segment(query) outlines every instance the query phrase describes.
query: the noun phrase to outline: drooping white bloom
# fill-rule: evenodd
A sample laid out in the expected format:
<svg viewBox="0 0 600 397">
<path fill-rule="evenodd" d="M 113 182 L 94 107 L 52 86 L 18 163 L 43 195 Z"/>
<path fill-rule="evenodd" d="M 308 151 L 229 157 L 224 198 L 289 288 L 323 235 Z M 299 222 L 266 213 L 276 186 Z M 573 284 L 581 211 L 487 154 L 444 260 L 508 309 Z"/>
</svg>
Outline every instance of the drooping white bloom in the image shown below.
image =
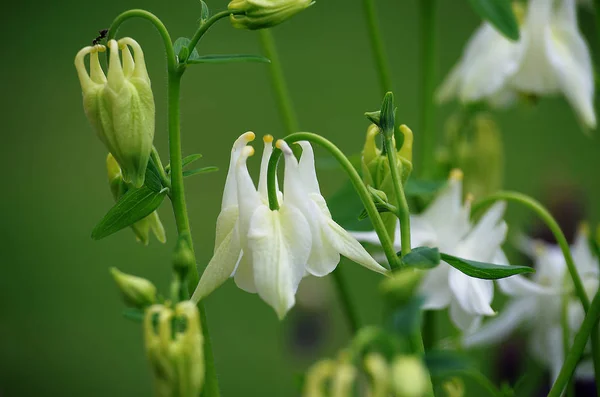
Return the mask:
<svg viewBox="0 0 600 397">
<path fill-rule="evenodd" d="M 438 247 L 441 252 L 470 260 L 499 264 L 506 264 L 506 259 L 500 247 L 506 237 L 507 225 L 502 219 L 505 207 L 505 203 L 497 203 L 484 214 L 475 225 L 470 220 L 470 199 L 463 203 L 462 196 L 462 172 L 455 170 L 451 174 L 449 183 L 422 214 L 411 217 L 411 243 L 413 247 L 423 246 Z M 450 316 L 455 325 L 463 331 L 472 332 L 480 326 L 482 316 L 490 316 L 496 314 L 490 305 L 494 294 L 492 281 L 470 277 L 442 261 L 440 265 L 426 273 L 418 291 L 425 297 L 424 310 L 440 310 L 448 307 Z M 379 242 L 374 232 L 354 232 L 354 236 L 361 241 L 378 244 Z M 395 242 L 396 249 L 400 249 L 400 241 L 398 237 Z"/>
<path fill-rule="evenodd" d="M 312 247 L 306 269 L 310 274 L 320 277 L 324 276 L 332 272 L 340 261 L 340 254 L 371 270 L 381 273 L 386 273 L 387 269 L 378 264 L 354 237 L 333 220 L 326 202 L 321 193 L 315 170 L 314 153 L 310 144 L 305 141 L 299 142 L 302 148 L 302 153 L 299 163 L 295 158 L 292 151 L 283 140 L 278 140 L 277 147 L 283 151 L 285 158 L 285 178 L 287 199 L 304 214 L 310 225 L 312 236 Z"/>
<path fill-rule="evenodd" d="M 232 276 L 239 287 L 247 292 L 258 293 L 282 318 L 295 303 L 295 294 L 302 278 L 308 273 L 323 277 L 334 270 L 340 259 L 341 254 L 372 270 L 382 273 L 386 272 L 350 234 L 333 221 L 324 199 L 320 193 L 314 166 L 314 156 L 309 143 L 302 143 L 303 153 L 299 164 L 288 145 L 283 141 L 278 141 L 278 147 L 283 151 L 285 160 L 284 194 L 278 193 L 279 210 L 270 210 L 267 189 L 267 171 L 269 159 L 273 149 L 271 136 L 265 136 L 258 190 L 254 185 L 246 166 L 246 159 L 253 154 L 253 149 L 245 145 L 254 139 L 254 134 L 250 132 L 239 137 L 232 149 L 230 167 L 225 185 L 221 212 L 218 217 L 214 255 L 203 274 L 192 298 L 197 301 L 207 296 Z"/>
<path fill-rule="evenodd" d="M 589 50 L 578 28 L 577 21 L 575 0 L 530 0 L 524 19 L 520 27 L 521 39 L 513 43 L 500 34 L 487 22 L 482 25 L 468 43 L 462 57 L 441 86 L 438 92 L 438 100 L 443 102 L 456 97 L 463 102 L 489 101 L 493 106 L 503 106 L 508 104 L 520 93 L 539 95 L 563 94 L 569 102 L 583 123 L 590 128 L 596 128 L 596 117 L 593 106 L 594 90 L 593 69 Z"/>
<path fill-rule="evenodd" d="M 563 332 L 561 322 L 563 299 L 567 299 L 567 314 L 571 344 L 575 334 L 579 329 L 584 317 L 583 307 L 574 293 L 572 284 L 562 252 L 558 246 L 527 240 L 523 245 L 528 254 L 534 257 L 536 272 L 530 280 L 520 276 L 502 280 L 501 289 L 512 298 L 497 317 L 487 322 L 475 333 L 464 338 L 463 343 L 467 348 L 495 343 L 507 338 L 517 327 L 524 326 L 530 328 L 529 348 L 533 356 L 550 369 L 552 382 L 557 378 L 564 360 Z M 582 229 L 578 234 L 572 247 L 573 258 L 587 294 L 591 298 L 598 289 L 599 265 L 590 248 L 586 231 Z M 590 378 L 594 377 L 591 360 L 584 360 L 577 368 L 576 375 L 583 378 Z"/>
</svg>

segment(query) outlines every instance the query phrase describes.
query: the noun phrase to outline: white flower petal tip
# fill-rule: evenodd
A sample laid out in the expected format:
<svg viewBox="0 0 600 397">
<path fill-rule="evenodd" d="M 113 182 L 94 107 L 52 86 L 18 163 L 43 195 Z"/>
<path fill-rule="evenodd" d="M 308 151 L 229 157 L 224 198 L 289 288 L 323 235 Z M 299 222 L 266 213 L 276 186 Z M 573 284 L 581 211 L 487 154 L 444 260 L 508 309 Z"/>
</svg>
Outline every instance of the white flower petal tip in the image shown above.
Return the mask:
<svg viewBox="0 0 600 397">
<path fill-rule="evenodd" d="M 272 135 L 268 134 L 263 136 L 263 142 L 266 144 L 272 143 L 274 139 Z"/>
<path fill-rule="evenodd" d="M 244 147 L 248 143 L 255 140 L 256 136 L 254 132 L 250 131 L 244 133 L 238 137 L 234 143 L 233 148 L 233 150 L 240 149 Z"/>
<path fill-rule="evenodd" d="M 284 155 L 291 155 L 294 153 L 293 152 L 289 146 L 284 140 L 280 139 L 276 141 L 276 145 L 274 145 L 284 153 Z"/>
<path fill-rule="evenodd" d="M 238 159 L 238 164 L 243 163 L 245 163 L 247 159 L 255 154 L 255 149 L 251 146 L 244 146 L 241 151 L 239 161 Z"/>
</svg>

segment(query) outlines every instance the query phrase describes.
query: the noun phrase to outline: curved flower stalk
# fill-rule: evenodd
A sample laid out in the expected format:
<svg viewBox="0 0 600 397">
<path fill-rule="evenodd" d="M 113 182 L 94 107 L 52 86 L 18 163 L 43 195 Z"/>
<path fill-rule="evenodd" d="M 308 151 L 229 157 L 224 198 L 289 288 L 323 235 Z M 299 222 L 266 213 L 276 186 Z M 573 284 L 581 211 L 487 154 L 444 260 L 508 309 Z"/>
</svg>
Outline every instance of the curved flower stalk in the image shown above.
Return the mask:
<svg viewBox="0 0 600 397">
<path fill-rule="evenodd" d="M 521 20 L 521 39 L 517 42 L 511 42 L 499 33 L 487 22 L 483 24 L 467 44 L 462 57 L 450 73 L 438 91 L 438 101 L 443 102 L 456 97 L 463 102 L 487 101 L 493 106 L 502 107 L 511 103 L 518 93 L 537 95 L 551 95 L 560 93 L 565 96 L 585 126 L 592 129 L 596 127 L 596 117 L 593 106 L 594 92 L 594 80 L 590 52 L 579 30 L 577 23 L 575 0 L 531 0 L 524 16 Z M 518 9 L 517 15 L 522 16 L 523 10 Z"/>
<path fill-rule="evenodd" d="M 498 203 L 488 210 L 477 223 L 473 224 L 469 219 L 471 198 L 467 198 L 465 203 L 462 199 L 462 171 L 453 170 L 447 186 L 436 198 L 422 214 L 411 217 L 411 243 L 413 247 L 423 246 L 438 247 L 441 252 L 476 261 L 501 264 L 507 262 L 500 247 L 505 239 L 507 228 L 506 224 L 502 219 L 505 207 L 505 203 Z M 479 327 L 482 317 L 495 315 L 495 311 L 490 306 L 494 293 L 492 281 L 470 277 L 442 261 L 440 265 L 426 272 L 418 291 L 425 297 L 424 310 L 440 310 L 448 307 L 451 319 L 457 327 L 466 332 L 473 332 Z M 378 240 L 374 232 L 354 232 L 353 235 L 363 242 L 378 244 Z M 400 240 L 396 238 L 395 247 L 400 250 Z"/>
<path fill-rule="evenodd" d="M 512 298 L 507 304 L 499 316 L 487 322 L 475 333 L 464 338 L 462 343 L 466 348 L 496 343 L 506 338 L 518 327 L 525 326 L 530 329 L 529 348 L 534 357 L 550 369 L 552 383 L 556 379 L 564 361 L 563 331 L 561 321 L 561 316 L 564 294 L 567 294 L 567 306 L 568 332 L 572 338 L 579 329 L 584 317 L 584 311 L 579 299 L 573 295 L 573 287 L 567 272 L 566 264 L 561 249 L 557 246 L 535 241 L 526 240 L 523 245 L 526 252 L 534 257 L 536 272 L 531 280 L 523 278 L 506 279 L 500 286 L 503 291 Z M 590 248 L 586 228 L 581 228 L 572 247 L 573 256 L 588 296 L 593 297 L 598 289 L 599 265 Z M 584 378 L 594 378 L 592 361 L 588 359 L 580 362 L 575 375 Z"/>
<path fill-rule="evenodd" d="M 97 135 L 120 165 L 124 181 L 140 188 L 144 182 L 147 164 L 151 154 L 155 123 L 155 105 L 149 77 L 147 73 L 142 49 L 136 41 L 130 38 L 124 38 L 118 41 L 110 40 L 107 44 L 111 54 L 107 76 L 105 76 L 98 59 L 98 53 L 107 50 L 103 45 L 83 48 L 76 56 L 75 63 L 82 89 L 84 110 Z M 85 66 L 84 58 L 90 54 L 90 70 L 89 75 Z M 121 49 L 122 62 L 118 56 Z M 129 47 L 133 49 L 133 57 L 130 52 Z"/>
<path fill-rule="evenodd" d="M 217 221 L 215 252 L 194 293 L 193 300 L 197 301 L 207 296 L 233 275 L 238 286 L 248 292 L 259 294 L 282 318 L 295 303 L 295 293 L 302 278 L 307 274 L 325 276 L 334 270 L 340 260 L 340 254 L 374 271 L 385 273 L 386 269 L 374 260 L 355 238 L 333 221 L 324 199 L 321 195 L 314 165 L 314 155 L 310 144 L 302 142 L 303 153 L 299 163 L 283 139 L 277 142 L 285 157 L 284 193 L 277 198 L 281 207 L 277 210 L 269 209 L 267 193 L 267 165 L 273 149 L 271 136 L 265 137 L 265 148 L 262 158 L 258 189 L 254 185 L 246 167 L 246 159 L 253 154 L 253 149 L 246 144 L 255 138 L 253 133 L 245 133 L 235 143 L 232 150 L 230 166 L 225 186 L 221 212 Z"/>
</svg>

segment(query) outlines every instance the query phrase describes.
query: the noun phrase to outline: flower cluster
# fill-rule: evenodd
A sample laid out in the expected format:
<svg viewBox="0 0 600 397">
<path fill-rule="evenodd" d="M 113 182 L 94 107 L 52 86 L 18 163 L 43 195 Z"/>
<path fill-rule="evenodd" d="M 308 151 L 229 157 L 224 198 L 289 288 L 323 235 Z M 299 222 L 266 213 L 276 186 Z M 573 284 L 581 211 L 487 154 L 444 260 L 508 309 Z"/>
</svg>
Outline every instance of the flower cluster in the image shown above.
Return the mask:
<svg viewBox="0 0 600 397">
<path fill-rule="evenodd" d="M 521 22 L 520 30 L 521 38 L 516 42 L 512 42 L 499 33 L 487 22 L 482 25 L 468 43 L 461 59 L 448 76 L 438 92 L 438 99 L 443 102 L 457 96 L 462 102 L 488 101 L 493 106 L 505 106 L 512 102 L 518 93 L 540 96 L 561 93 L 566 97 L 583 123 L 590 128 L 596 128 L 596 117 L 593 104 L 594 94 L 594 75 L 589 50 L 578 28 L 577 21 L 575 0 L 530 0 L 526 11 L 518 8 L 516 13 Z"/>
<path fill-rule="evenodd" d="M 265 135 L 258 189 L 254 184 L 247 168 L 247 159 L 254 154 L 254 148 L 246 145 L 256 137 L 251 131 L 239 136 L 233 145 L 220 213 L 218 217 L 214 255 L 203 274 L 192 299 L 197 301 L 205 297 L 233 275 L 237 286 L 248 292 L 256 293 L 276 311 L 281 319 L 295 303 L 295 293 L 302 278 L 308 274 L 321 277 L 333 272 L 343 255 L 373 271 L 385 273 L 386 269 L 377 263 L 366 251 L 359 242 L 333 220 L 319 187 L 314 164 L 314 156 L 311 145 L 307 142 L 298 142 L 303 149 L 299 162 L 285 141 L 277 140 L 277 147 L 284 153 L 285 165 L 283 193 L 278 192 L 278 209 L 270 209 L 267 188 L 267 172 L 269 159 L 273 150 L 273 137 Z"/>
</svg>

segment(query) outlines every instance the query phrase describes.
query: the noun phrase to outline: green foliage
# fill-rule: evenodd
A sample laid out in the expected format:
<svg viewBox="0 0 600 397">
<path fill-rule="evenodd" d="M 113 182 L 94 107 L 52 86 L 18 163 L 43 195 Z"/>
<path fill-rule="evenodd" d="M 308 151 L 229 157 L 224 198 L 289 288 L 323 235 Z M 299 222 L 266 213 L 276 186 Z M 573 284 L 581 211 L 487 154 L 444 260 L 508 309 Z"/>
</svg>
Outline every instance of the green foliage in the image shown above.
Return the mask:
<svg viewBox="0 0 600 397">
<path fill-rule="evenodd" d="M 424 298 L 415 294 L 406 304 L 394 310 L 391 316 L 390 322 L 392 330 L 396 333 L 407 338 L 409 338 L 420 330 L 422 322 L 422 311 L 421 309 L 424 302 Z"/>
<path fill-rule="evenodd" d="M 395 122 L 395 114 L 396 110 L 394 106 L 394 98 L 393 93 L 389 92 L 385 95 L 381 108 L 380 121 L 379 126 L 385 138 L 392 138 L 394 134 Z M 393 150 L 392 147 L 388 149 Z"/>
<path fill-rule="evenodd" d="M 210 11 L 208 5 L 202 0 L 200 0 L 201 6 L 201 10 L 200 23 L 201 25 L 205 23 L 210 17 Z"/>
<path fill-rule="evenodd" d="M 193 49 L 191 53 L 182 54 L 183 47 L 189 47 L 191 40 L 184 37 L 180 37 L 174 42 L 173 47 L 175 54 L 177 54 L 179 59 L 178 58 L 179 63 L 189 63 L 189 62 L 199 58 L 200 56 L 196 48 Z M 181 59 L 180 55 L 187 55 L 186 59 Z"/>
<path fill-rule="evenodd" d="M 99 240 L 117 232 L 143 219 L 149 215 L 160 206 L 168 192 L 167 187 L 157 191 L 145 185 L 140 188 L 131 189 L 124 195 L 118 201 L 108 212 L 92 232 L 92 239 Z"/>
<path fill-rule="evenodd" d="M 523 273 L 532 273 L 536 271 L 528 266 L 499 265 L 463 259 L 445 253 L 441 253 L 441 259 L 453 267 L 465 274 L 471 277 L 491 280 L 500 279 Z"/>
<path fill-rule="evenodd" d="M 191 170 L 184 171 L 183 174 L 184 177 L 188 177 L 194 175 L 207 173 L 214 172 L 218 171 L 218 167 L 214 166 L 207 166 L 209 167 L 204 167 Z"/>
<path fill-rule="evenodd" d="M 243 62 L 266 63 L 272 62 L 267 58 L 263 56 L 258 55 L 238 54 L 214 54 L 210 55 L 205 55 L 196 57 L 192 59 L 191 56 L 187 63 L 191 64 L 210 63 L 239 63 Z"/>
<path fill-rule="evenodd" d="M 439 350 L 431 350 L 425 353 L 425 362 L 432 377 L 445 377 L 457 375 L 465 372 L 472 371 L 476 369 L 472 360 L 466 355 L 457 351 Z"/>
<path fill-rule="evenodd" d="M 412 249 L 410 253 L 401 258 L 402 264 L 407 267 L 410 267 L 422 269 L 430 269 L 435 267 L 440 264 L 441 258 L 438 248 L 422 247 L 418 247 L 413 249 Z"/>
<path fill-rule="evenodd" d="M 509 39 L 514 41 L 519 40 L 520 35 L 518 23 L 512 8 L 512 4 L 510 0 L 468 0 L 473 10 L 482 18 L 490 23 L 502 34 Z"/>
</svg>

